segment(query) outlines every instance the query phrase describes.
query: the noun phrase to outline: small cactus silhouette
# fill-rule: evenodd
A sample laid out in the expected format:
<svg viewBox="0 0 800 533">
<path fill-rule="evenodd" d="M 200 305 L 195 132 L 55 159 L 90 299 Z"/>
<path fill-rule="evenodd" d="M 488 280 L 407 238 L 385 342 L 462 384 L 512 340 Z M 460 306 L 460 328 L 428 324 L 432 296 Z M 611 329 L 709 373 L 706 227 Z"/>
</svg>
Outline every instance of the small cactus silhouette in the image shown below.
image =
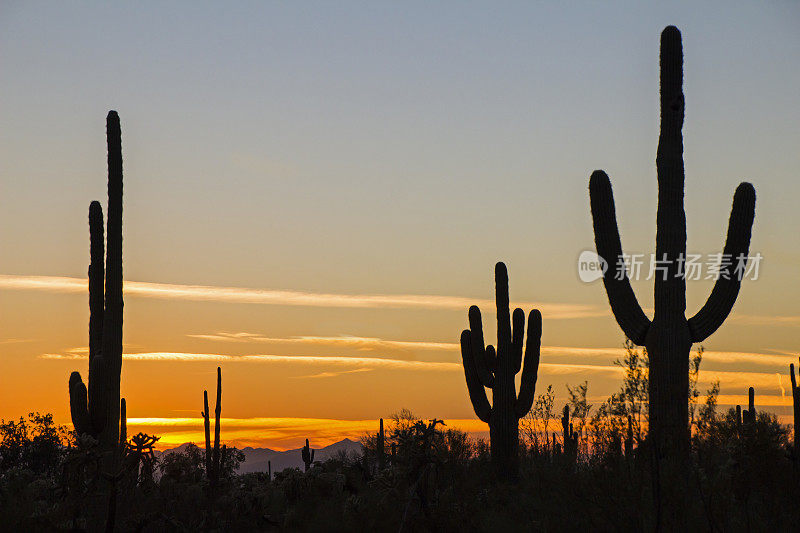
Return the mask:
<svg viewBox="0 0 800 533">
<path fill-rule="evenodd" d="M 89 364 L 88 391 L 78 371 L 71 373 L 69 380 L 70 412 L 74 428 L 79 435 L 88 434 L 97 439 L 104 450 L 110 451 L 118 446 L 120 434 L 120 383 L 122 364 L 123 283 L 122 264 L 122 166 L 121 133 L 119 117 L 115 111 L 110 111 L 107 116 L 108 186 L 107 251 L 104 265 L 103 213 L 100 203 L 95 201 L 90 204 L 89 215 L 90 237 L 89 296 L 90 317 L 89 322 Z"/>
<path fill-rule="evenodd" d="M 563 414 L 561 419 L 562 427 L 562 432 L 564 447 L 564 454 L 572 460 L 576 459 L 577 455 L 579 436 L 573 429 L 573 425 L 570 421 L 569 405 L 564 405 Z"/>
<path fill-rule="evenodd" d="M 208 392 L 204 389 L 204 410 L 200 413 L 204 420 L 206 476 L 212 489 L 216 488 L 218 483 L 221 471 L 221 467 L 224 462 L 225 449 L 220 450 L 220 426 L 221 404 L 222 387 L 221 378 L 221 368 L 217 367 L 217 380 L 215 414 L 215 426 L 213 448 L 212 448 L 210 436 L 210 418 L 208 398 Z"/>
<path fill-rule="evenodd" d="M 306 439 L 305 445 L 302 449 L 301 455 L 305 466 L 305 471 L 309 471 L 308 470 L 314 461 L 315 450 L 311 449 L 309 444 L 309 440 Z"/>
<path fill-rule="evenodd" d="M 497 318 L 497 350 L 490 345 L 485 347 L 480 309 L 473 305 L 469 310 L 469 329 L 463 331 L 460 338 L 463 364 L 467 386 L 473 407 L 478 418 L 489 425 L 491 454 L 497 475 L 501 478 L 515 478 L 518 472 L 519 442 L 519 420 L 532 408 L 540 358 L 541 316 L 538 310 L 532 310 L 529 316 L 523 368 L 523 342 L 525 315 L 521 309 L 515 309 L 511 318 L 509 308 L 508 274 L 504 263 L 498 262 L 495 268 Z M 515 389 L 515 376 L 522 369 L 519 397 Z M 487 399 L 485 388 L 491 389 L 493 394 L 493 406 Z"/>
<path fill-rule="evenodd" d="M 385 466 L 385 442 L 384 423 L 383 418 L 380 418 L 379 427 L 379 431 L 377 435 L 377 442 L 378 466 L 381 471 Z"/>
<path fill-rule="evenodd" d="M 741 412 L 741 416 L 743 424 L 753 425 L 756 421 L 757 415 L 755 408 L 754 395 L 754 388 L 750 386 L 748 393 L 748 409 Z"/>
<path fill-rule="evenodd" d="M 632 416 L 628 414 L 627 419 L 627 430 L 624 444 L 626 457 L 631 457 L 633 453 L 634 448 L 634 433 L 633 429 Z"/>
</svg>

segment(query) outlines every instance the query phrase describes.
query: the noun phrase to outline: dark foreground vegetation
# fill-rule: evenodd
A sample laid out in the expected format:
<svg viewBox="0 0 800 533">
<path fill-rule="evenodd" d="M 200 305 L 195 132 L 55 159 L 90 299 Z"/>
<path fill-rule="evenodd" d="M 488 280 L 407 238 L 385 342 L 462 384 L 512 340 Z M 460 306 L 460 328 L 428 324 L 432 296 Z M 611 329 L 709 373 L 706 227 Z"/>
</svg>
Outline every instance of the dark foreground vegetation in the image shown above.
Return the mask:
<svg viewBox="0 0 800 533">
<path fill-rule="evenodd" d="M 268 531 L 272 530 L 375 531 L 646 531 L 656 529 L 655 477 L 647 433 L 647 355 L 628 344 L 627 356 L 617 363 L 626 371 L 620 390 L 598 406 L 587 402 L 588 383 L 568 388 L 563 411 L 557 409 L 552 386 L 537 396 L 531 411 L 520 421 L 519 478 L 509 481 L 497 478 L 487 441 L 469 439 L 466 433 L 446 426 L 439 420 L 419 420 L 407 409 L 393 415 L 384 432 L 362 437 L 363 451 L 310 463 L 306 472 L 293 468 L 274 473 L 235 473 L 244 456 L 235 447 L 219 453 L 218 467 L 207 461 L 206 450 L 190 444 L 183 452 L 169 452 L 157 459 L 151 452 L 153 438 L 139 434 L 128 440 L 115 479 L 115 531 Z M 715 383 L 703 398 L 695 388 L 702 352 L 693 355 L 688 405 L 692 435 L 688 471 L 686 521 L 696 531 L 792 531 L 800 518 L 800 468 L 787 427 L 779 424 L 775 416 L 755 408 L 720 410 L 716 403 L 718 387 Z M 93 495 L 108 479 L 96 441 L 55 425 L 50 415 L 32 414 L 27 418 L 0 424 L 0 528 L 7 530 L 95 530 L 93 505 L 109 506 L 108 491 L 99 502 Z"/>
</svg>

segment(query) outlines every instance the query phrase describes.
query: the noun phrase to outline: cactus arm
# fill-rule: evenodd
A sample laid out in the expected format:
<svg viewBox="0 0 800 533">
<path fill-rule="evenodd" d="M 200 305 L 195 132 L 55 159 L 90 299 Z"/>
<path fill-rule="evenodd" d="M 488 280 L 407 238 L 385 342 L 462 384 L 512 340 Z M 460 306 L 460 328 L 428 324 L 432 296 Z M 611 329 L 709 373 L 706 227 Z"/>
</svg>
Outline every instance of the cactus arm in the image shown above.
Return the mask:
<svg viewBox="0 0 800 533">
<path fill-rule="evenodd" d="M 90 263 L 88 272 L 89 284 L 89 303 L 90 311 L 89 334 L 89 353 L 90 367 L 92 359 L 100 352 L 102 346 L 104 305 L 104 236 L 102 207 L 99 202 L 95 201 L 90 203 L 89 216 L 90 238 Z M 89 381 L 93 380 L 90 374 Z"/>
<path fill-rule="evenodd" d="M 795 374 L 794 364 L 793 363 L 789 366 L 790 370 L 789 372 L 792 388 L 793 397 L 797 392 L 797 386 Z"/>
<path fill-rule="evenodd" d="M 484 387 L 479 378 L 475 362 L 477 358 L 471 345 L 473 336 L 470 330 L 463 330 L 461 337 L 461 348 L 462 358 L 466 381 L 471 402 L 475 412 L 479 419 L 485 423 L 489 423 L 491 412 L 491 407 L 487 398 Z"/>
<path fill-rule="evenodd" d="M 535 309 L 530 312 L 528 319 L 527 338 L 525 350 L 525 356 L 521 379 L 520 390 L 515 407 L 515 411 L 518 418 L 521 418 L 527 414 L 533 403 L 540 359 L 541 336 L 542 330 L 542 320 L 541 313 Z"/>
<path fill-rule="evenodd" d="M 314 462 L 315 450 L 311 449 L 310 452 L 310 462 L 312 463 Z"/>
<path fill-rule="evenodd" d="M 505 357 L 510 354 L 511 346 L 511 328 L 509 298 L 508 279 L 508 275 L 506 265 L 502 262 L 498 262 L 495 267 L 496 302 L 497 318 L 497 352 L 500 357 Z"/>
<path fill-rule="evenodd" d="M 70 407 L 72 422 L 76 433 L 80 435 L 92 432 L 87 400 L 87 390 L 82 380 L 79 372 L 72 372 L 69 381 L 69 387 Z"/>
<path fill-rule="evenodd" d="M 484 339 L 480 309 L 476 306 L 471 306 L 468 313 L 471 336 L 472 334 L 471 344 L 475 370 L 483 386 L 490 388 L 494 387 L 494 377 L 490 371 L 489 358 L 484 347 Z M 492 368 L 494 365 L 494 361 L 492 361 Z"/>
<path fill-rule="evenodd" d="M 205 462 L 207 475 L 210 475 L 212 470 L 211 461 L 211 452 L 210 429 L 210 415 L 207 390 L 204 390 L 204 409 L 201 414 L 204 420 L 205 451 Z"/>
<path fill-rule="evenodd" d="M 616 217 L 612 188 L 608 177 L 603 171 L 597 170 L 590 177 L 590 200 L 597 254 L 608 262 L 608 268 L 602 277 L 612 312 L 625 335 L 637 345 L 643 345 L 650 322 L 644 313 L 635 296 L 626 272 L 622 268 L 621 279 L 617 279 L 617 260 L 622 257 L 622 249 Z"/>
<path fill-rule="evenodd" d="M 706 303 L 689 321 L 689 327 L 692 334 L 692 342 L 702 342 L 719 328 L 731 311 L 738 295 L 744 271 L 744 265 L 738 265 L 738 257 L 747 258 L 755 212 L 755 190 L 750 183 L 743 183 L 738 186 L 734 196 L 725 245 L 723 251 L 723 256 L 731 260 L 724 263 L 719 276 Z"/>
<path fill-rule="evenodd" d="M 756 414 L 754 402 L 754 388 L 749 386 L 748 395 L 748 406 L 749 414 L 751 421 L 755 422 Z"/>
<path fill-rule="evenodd" d="M 514 364 L 513 369 L 515 374 L 519 372 L 522 364 L 523 350 L 523 341 L 525 321 L 524 311 L 517 307 L 512 314 L 512 331 L 511 352 L 512 360 Z"/>
<path fill-rule="evenodd" d="M 495 349 L 492 345 L 487 345 L 485 352 L 486 356 L 487 365 L 491 374 L 493 372 L 496 370 L 497 361 L 497 357 Z"/>
</svg>

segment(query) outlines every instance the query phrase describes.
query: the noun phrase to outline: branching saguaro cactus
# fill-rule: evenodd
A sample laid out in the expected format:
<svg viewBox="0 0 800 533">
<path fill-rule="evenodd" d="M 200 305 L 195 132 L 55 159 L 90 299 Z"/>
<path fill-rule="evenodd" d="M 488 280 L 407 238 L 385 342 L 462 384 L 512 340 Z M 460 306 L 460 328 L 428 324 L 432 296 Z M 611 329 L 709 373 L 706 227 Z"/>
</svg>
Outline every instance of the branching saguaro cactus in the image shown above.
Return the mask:
<svg viewBox="0 0 800 533">
<path fill-rule="evenodd" d="M 515 308 L 512 319 L 509 308 L 508 274 L 504 263 L 498 262 L 495 268 L 497 323 L 497 349 L 491 346 L 485 346 L 480 309 L 473 305 L 469 310 L 469 329 L 463 331 L 460 338 L 462 358 L 467 386 L 472 404 L 478 418 L 490 426 L 491 456 L 498 476 L 502 479 L 513 479 L 518 475 L 519 433 L 518 420 L 526 415 L 532 406 L 539 365 L 542 324 L 540 311 L 534 309 L 529 314 L 523 368 L 523 338 L 525 323 L 524 311 Z M 519 397 L 516 393 L 515 376 L 522 369 Z M 485 388 L 492 389 L 493 405 L 489 404 Z"/>
<path fill-rule="evenodd" d="M 107 252 L 104 266 L 103 212 L 99 202 L 91 202 L 89 212 L 90 240 L 89 292 L 90 319 L 89 324 L 89 363 L 88 392 L 78 371 L 72 373 L 69 380 L 70 409 L 73 425 L 78 434 L 89 434 L 98 440 L 103 450 L 110 451 L 118 447 L 120 424 L 120 383 L 122 363 L 123 289 L 122 258 L 122 162 L 120 121 L 116 111 L 109 111 L 107 118 L 108 171 L 108 193 Z"/>
<path fill-rule="evenodd" d="M 701 342 L 718 329 L 731 311 L 739 291 L 744 271 L 743 259 L 748 255 L 755 205 L 755 191 L 750 183 L 741 183 L 735 192 L 723 254 L 733 260 L 721 264 L 719 277 L 705 305 L 690 320 L 686 318 L 685 278 L 682 274 L 686 257 L 686 221 L 684 207 L 684 174 L 682 128 L 684 116 L 682 36 L 676 27 L 669 26 L 661 33 L 660 82 L 661 125 L 656 162 L 658 178 L 656 257 L 660 270 L 656 275 L 654 295 L 655 310 L 652 322 L 646 317 L 635 296 L 624 268 L 617 268 L 624 260 L 616 218 L 611 184 L 607 175 L 599 170 L 592 174 L 590 184 L 591 208 L 597 252 L 608 264 L 603 280 L 613 314 L 626 336 L 637 345 L 646 346 L 650 358 L 649 379 L 649 433 L 656 446 L 656 456 L 682 462 L 689 449 L 688 408 L 687 404 L 688 390 L 689 356 L 692 343 Z"/>
<path fill-rule="evenodd" d="M 304 471 L 308 471 L 311 465 L 314 461 L 315 450 L 311 449 L 309 444 L 309 440 L 307 438 L 305 444 L 301 452 L 302 457 L 305 467 Z"/>
<path fill-rule="evenodd" d="M 750 387 L 748 391 L 748 409 L 741 412 L 742 422 L 748 425 L 752 425 L 756 422 L 757 416 L 754 399 L 754 388 Z"/>
<path fill-rule="evenodd" d="M 224 454 L 220 449 L 220 426 L 221 404 L 222 387 L 221 382 L 221 368 L 217 367 L 217 380 L 215 414 L 215 427 L 213 449 L 210 440 L 210 419 L 208 397 L 207 390 L 204 390 L 204 410 L 201 414 L 204 420 L 206 476 L 212 488 L 216 487 L 218 483 Z"/>
<path fill-rule="evenodd" d="M 797 448 L 800 446 L 800 429 L 797 424 L 800 424 L 800 388 L 798 388 L 794 365 L 790 364 L 789 370 L 792 389 L 793 411 L 793 419 L 794 443 L 795 457 L 800 459 L 800 449 Z"/>
<path fill-rule="evenodd" d="M 564 454 L 568 457 L 573 460 L 577 458 L 578 445 L 579 437 L 576 431 L 574 433 L 573 425 L 570 421 L 569 406 L 565 404 L 561 420 L 562 428 L 562 433 L 564 445 Z"/>
</svg>

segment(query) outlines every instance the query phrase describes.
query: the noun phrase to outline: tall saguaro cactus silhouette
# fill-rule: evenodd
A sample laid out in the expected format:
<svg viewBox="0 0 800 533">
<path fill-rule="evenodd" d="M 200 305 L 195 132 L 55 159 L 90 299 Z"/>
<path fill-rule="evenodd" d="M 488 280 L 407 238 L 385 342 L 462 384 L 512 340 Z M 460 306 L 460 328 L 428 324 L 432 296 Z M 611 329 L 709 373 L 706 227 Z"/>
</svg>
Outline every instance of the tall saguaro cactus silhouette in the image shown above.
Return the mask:
<svg viewBox="0 0 800 533">
<path fill-rule="evenodd" d="M 108 207 L 106 260 L 104 266 L 103 215 L 100 203 L 95 201 L 90 204 L 89 215 L 90 237 L 89 297 L 90 316 L 89 325 L 89 363 L 88 392 L 78 371 L 72 373 L 69 380 L 70 407 L 73 425 L 78 434 L 88 434 L 98 439 L 103 449 L 112 450 L 118 445 L 120 425 L 120 383 L 122 364 L 123 283 L 122 264 L 122 161 L 120 120 L 116 111 L 109 111 L 107 118 L 108 171 Z"/>
<path fill-rule="evenodd" d="M 744 268 L 741 259 L 748 255 L 755 205 L 755 190 L 749 183 L 741 183 L 735 192 L 723 254 L 734 260 L 721 264 L 720 274 L 706 303 L 692 318 L 686 319 L 686 285 L 682 270 L 686 257 L 686 220 L 684 208 L 684 173 L 682 127 L 684 119 L 683 62 L 681 35 L 677 28 L 670 26 L 661 33 L 660 68 L 660 92 L 661 122 L 656 161 L 658 180 L 657 230 L 655 259 L 664 267 L 655 280 L 653 321 L 648 319 L 637 301 L 623 267 L 618 273 L 613 265 L 619 265 L 623 258 L 611 185 L 605 172 L 598 170 L 592 174 L 589 187 L 597 253 L 609 263 L 603 279 L 610 305 L 616 319 L 626 336 L 638 345 L 646 346 L 649 356 L 649 427 L 657 461 L 667 460 L 680 466 L 689 450 L 688 393 L 689 356 L 692 343 L 702 341 L 718 329 L 730 313 L 739 291 Z"/>
<path fill-rule="evenodd" d="M 705 340 L 724 322 L 731 310 L 739 292 L 743 271 L 735 260 L 721 265 L 720 275 L 706 303 L 696 315 L 686 320 L 685 278 L 680 272 L 686 257 L 686 224 L 683 200 L 684 186 L 683 148 L 681 130 L 684 117 L 684 99 L 682 91 L 682 67 L 683 59 L 680 31 L 670 25 L 661 34 L 661 128 L 657 153 L 658 193 L 656 260 L 664 264 L 665 269 L 655 276 L 655 311 L 652 323 L 645 315 L 637 301 L 624 270 L 606 269 L 603 279 L 612 310 L 622 330 L 635 344 L 646 346 L 650 360 L 650 433 L 665 450 L 679 451 L 688 449 L 688 369 L 691 344 Z M 613 266 L 623 257 L 610 181 L 605 172 L 597 170 L 592 174 L 590 182 L 591 208 L 598 254 Z M 736 190 L 723 255 L 734 258 L 747 257 L 755 208 L 755 191 L 750 183 L 741 183 Z"/>
<path fill-rule="evenodd" d="M 472 404 L 478 418 L 490 426 L 491 455 L 498 476 L 506 479 L 513 478 L 518 474 L 519 421 L 532 407 L 540 357 L 540 346 L 542 326 L 540 312 L 534 309 L 529 313 L 523 370 L 523 332 L 525 324 L 524 312 L 517 307 L 511 318 L 509 308 L 508 274 L 504 263 L 498 262 L 495 268 L 497 318 L 497 349 L 491 346 L 485 346 L 480 309 L 473 305 L 469 310 L 469 329 L 463 331 L 460 338 L 462 358 L 467 386 Z M 519 395 L 515 391 L 515 376 L 522 368 L 522 374 Z M 485 388 L 492 389 L 493 405 L 488 402 Z"/>
</svg>

